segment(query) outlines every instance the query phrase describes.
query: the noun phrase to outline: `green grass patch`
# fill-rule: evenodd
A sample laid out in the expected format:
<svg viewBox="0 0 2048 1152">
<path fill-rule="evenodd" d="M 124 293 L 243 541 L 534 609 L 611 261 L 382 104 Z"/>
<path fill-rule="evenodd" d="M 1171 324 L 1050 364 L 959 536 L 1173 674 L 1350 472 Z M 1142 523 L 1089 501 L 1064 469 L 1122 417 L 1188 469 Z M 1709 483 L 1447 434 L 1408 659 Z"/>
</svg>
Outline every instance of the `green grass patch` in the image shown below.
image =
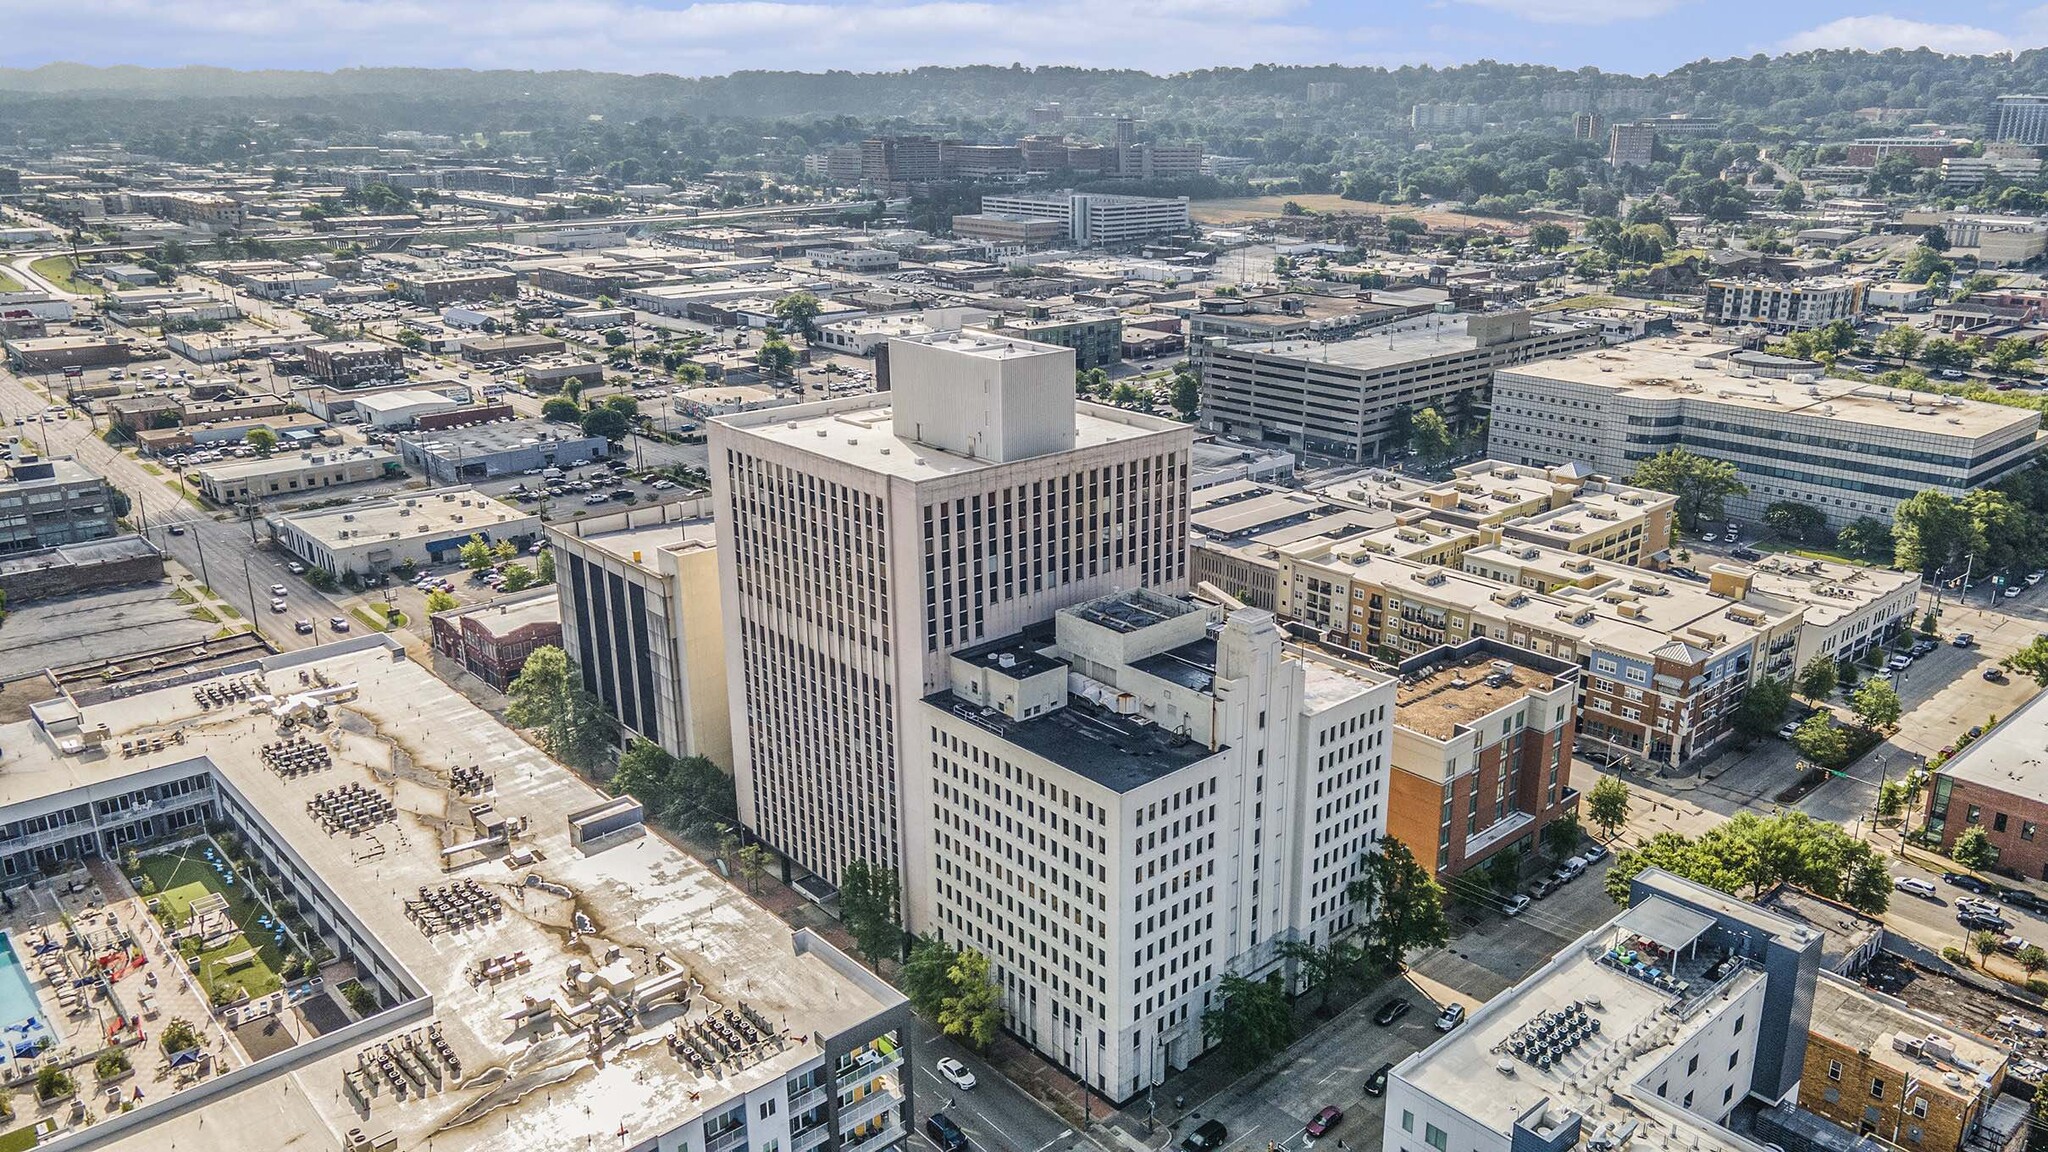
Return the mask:
<svg viewBox="0 0 2048 1152">
<path fill-rule="evenodd" d="M 149 474 L 157 476 L 164 475 L 164 470 L 160 467 L 152 463 L 145 461 L 138 461 L 141 468 Z"/>
<path fill-rule="evenodd" d="M 190 605 L 196 604 L 197 600 L 190 591 L 182 587 L 174 587 L 171 593 L 171 597 L 177 604 Z"/>
<path fill-rule="evenodd" d="M 202 622 L 213 623 L 219 622 L 221 618 L 214 610 L 204 606 L 195 606 L 187 609 L 187 615 Z"/>
<path fill-rule="evenodd" d="M 1869 561 L 1838 552 L 1808 544 L 1795 544 L 1778 541 L 1756 541 L 1748 543 L 1750 547 L 1768 554 L 1784 554 L 1861 567 L 1875 566 Z"/>
<path fill-rule="evenodd" d="M 402 613 L 398 616 L 389 624 L 383 614 L 373 612 L 366 608 L 358 606 L 350 609 L 350 615 L 363 625 L 377 632 L 387 632 L 393 627 L 403 627 L 406 622 Z"/>
<path fill-rule="evenodd" d="M 8 273 L 6 269 L 0 267 L 0 292 L 19 292 L 25 290 L 25 285 L 19 280 Z"/>
<path fill-rule="evenodd" d="M 0 1152 L 29 1152 L 37 1147 L 39 1143 L 34 1124 L 29 1123 L 0 1135 Z"/>
<path fill-rule="evenodd" d="M 225 602 L 215 605 L 216 610 L 219 611 L 224 619 L 240 619 L 241 615 L 237 609 L 232 605 Z"/>
<path fill-rule="evenodd" d="M 287 952 L 276 943 L 273 932 L 260 926 L 257 918 L 269 915 L 252 895 L 246 879 L 238 876 L 232 885 L 223 880 L 203 855 L 210 841 L 198 841 L 174 853 L 151 855 L 137 861 L 142 873 L 156 889 L 154 895 L 172 925 L 182 925 L 189 916 L 192 903 L 215 893 L 225 897 L 228 914 L 242 930 L 216 948 L 199 953 L 196 974 L 210 996 L 218 984 L 233 984 L 255 998 L 282 988 L 281 969 Z M 230 967 L 227 961 L 252 950 L 255 957 Z"/>
<path fill-rule="evenodd" d="M 59 255 L 38 259 L 30 263 L 30 270 L 65 291 L 85 295 L 97 295 L 101 290 L 95 283 L 78 278 L 70 257 Z"/>
<path fill-rule="evenodd" d="M 1535 311 L 1542 312 L 1583 310 L 1593 308 L 1619 307 L 1630 306 L 1633 302 L 1618 297 L 1596 294 L 1568 298 L 1541 306 Z"/>
</svg>

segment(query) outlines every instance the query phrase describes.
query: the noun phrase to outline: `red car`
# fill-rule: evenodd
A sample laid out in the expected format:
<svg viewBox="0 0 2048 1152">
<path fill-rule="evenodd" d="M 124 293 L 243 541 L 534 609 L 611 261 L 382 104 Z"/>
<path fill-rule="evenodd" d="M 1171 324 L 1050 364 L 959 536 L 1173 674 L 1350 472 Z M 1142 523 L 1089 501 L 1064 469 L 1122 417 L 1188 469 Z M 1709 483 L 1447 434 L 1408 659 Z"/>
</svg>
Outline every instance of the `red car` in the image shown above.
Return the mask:
<svg viewBox="0 0 2048 1152">
<path fill-rule="evenodd" d="M 1343 1118 L 1343 1111 L 1333 1106 L 1327 1106 L 1305 1125 L 1306 1135 L 1311 1139 L 1322 1137 L 1337 1126 Z"/>
</svg>

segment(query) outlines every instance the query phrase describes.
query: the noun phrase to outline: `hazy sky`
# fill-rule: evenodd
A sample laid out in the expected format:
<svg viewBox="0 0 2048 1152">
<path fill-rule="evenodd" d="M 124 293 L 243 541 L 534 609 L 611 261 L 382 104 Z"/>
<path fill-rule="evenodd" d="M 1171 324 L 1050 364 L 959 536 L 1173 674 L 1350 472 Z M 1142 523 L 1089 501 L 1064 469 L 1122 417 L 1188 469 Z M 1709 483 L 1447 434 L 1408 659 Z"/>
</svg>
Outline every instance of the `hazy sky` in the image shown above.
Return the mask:
<svg viewBox="0 0 2048 1152">
<path fill-rule="evenodd" d="M 394 65 L 714 74 L 760 68 L 889 70 L 925 64 L 1009 63 L 1131 67 L 1162 73 L 1212 66 L 1259 63 L 1452 64 L 1483 58 L 1643 73 L 1663 70 L 1699 58 L 1839 47 L 1920 47 L 1973 54 L 2048 45 L 2048 5 L 2036 0 L 1903 0 L 1877 4 L 1847 0 L 697 0 L 0 0 L 0 65 L 31 66 L 52 62 L 302 68 Z"/>
</svg>

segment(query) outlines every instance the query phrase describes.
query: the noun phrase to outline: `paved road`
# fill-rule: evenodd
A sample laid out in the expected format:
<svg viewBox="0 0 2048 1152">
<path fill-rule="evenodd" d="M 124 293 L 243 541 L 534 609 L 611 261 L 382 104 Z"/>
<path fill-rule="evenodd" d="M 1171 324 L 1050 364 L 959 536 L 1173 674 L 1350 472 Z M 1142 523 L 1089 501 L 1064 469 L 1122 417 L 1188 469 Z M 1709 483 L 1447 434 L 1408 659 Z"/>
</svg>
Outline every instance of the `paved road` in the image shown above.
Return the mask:
<svg viewBox="0 0 2048 1152">
<path fill-rule="evenodd" d="M 1923 898 L 1895 890 L 1884 919 L 1888 928 L 1936 951 L 1946 946 L 1967 947 L 1969 934 L 1956 921 L 1955 898 L 1972 895 L 1967 890 L 1942 883 L 1940 873 L 1894 855 L 1887 863 L 1893 877 L 1910 876 L 1931 880 L 1937 888 L 1934 898 Z M 1977 897 L 1999 903 L 2004 910 L 2002 915 L 2012 926 L 2012 933 L 2032 943 L 2048 947 L 2048 917 L 2026 911 L 2004 902 L 1995 894 Z M 2003 971 L 2018 976 L 2019 968 L 2001 959 L 1993 962 Z"/>
<path fill-rule="evenodd" d="M 1063 1152 L 1082 1142 L 1082 1138 L 1047 1108 L 995 1072 L 969 1050 L 938 1033 L 922 1020 L 914 1018 L 912 1026 L 913 1051 L 918 1065 L 914 1071 L 914 1099 L 917 1115 L 916 1135 L 912 1143 L 924 1152 L 935 1152 L 922 1132 L 923 1117 L 943 1111 L 964 1129 L 975 1152 Z M 937 1060 L 947 1055 L 959 1060 L 973 1072 L 978 1084 L 970 1091 L 961 1091 L 934 1071 Z"/>
</svg>

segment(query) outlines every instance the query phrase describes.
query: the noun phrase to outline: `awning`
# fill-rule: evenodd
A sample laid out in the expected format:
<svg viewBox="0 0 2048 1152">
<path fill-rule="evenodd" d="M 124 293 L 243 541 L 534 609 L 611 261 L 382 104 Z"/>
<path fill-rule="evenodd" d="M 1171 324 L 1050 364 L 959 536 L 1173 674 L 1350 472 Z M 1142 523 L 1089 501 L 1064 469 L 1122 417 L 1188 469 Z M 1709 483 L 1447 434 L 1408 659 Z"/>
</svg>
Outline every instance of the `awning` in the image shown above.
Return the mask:
<svg viewBox="0 0 2048 1152">
<path fill-rule="evenodd" d="M 1616 923 L 1620 930 L 1651 941 L 1672 952 L 1680 951 L 1695 941 L 1716 922 L 1713 917 L 1658 897 L 1653 896 L 1625 912 Z"/>
</svg>

